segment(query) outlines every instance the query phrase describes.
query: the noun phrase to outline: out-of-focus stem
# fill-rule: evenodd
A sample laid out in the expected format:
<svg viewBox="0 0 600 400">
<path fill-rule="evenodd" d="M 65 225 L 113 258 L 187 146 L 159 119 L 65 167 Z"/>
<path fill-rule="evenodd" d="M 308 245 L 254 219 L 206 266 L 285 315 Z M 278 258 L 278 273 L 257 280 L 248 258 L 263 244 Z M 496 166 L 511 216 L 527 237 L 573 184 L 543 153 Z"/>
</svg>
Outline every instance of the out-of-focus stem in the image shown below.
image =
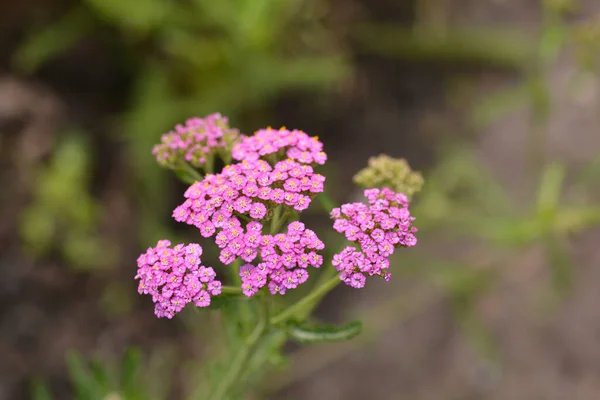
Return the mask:
<svg viewBox="0 0 600 400">
<path fill-rule="evenodd" d="M 182 162 L 184 163 L 181 163 L 182 168 L 194 179 L 197 181 L 201 181 L 204 179 L 202 175 L 192 166 L 188 163 L 186 162 Z"/>
<path fill-rule="evenodd" d="M 214 162 L 215 156 L 211 154 L 206 159 L 206 161 L 203 167 L 207 175 L 208 174 L 213 174 L 214 172 Z"/>
<path fill-rule="evenodd" d="M 270 319 L 270 323 L 274 325 L 281 323 L 295 316 L 299 312 L 303 311 L 305 307 L 308 307 L 317 302 L 326 294 L 334 288 L 341 282 L 337 274 L 336 275 L 311 291 L 308 295 Z"/>
<path fill-rule="evenodd" d="M 320 203 L 327 214 L 328 214 L 328 216 L 332 209 L 337 207 L 337 206 L 334 200 L 329 196 L 327 192 L 323 192 L 318 195 L 318 196 Z"/>
<path fill-rule="evenodd" d="M 231 283 L 239 288 L 241 293 L 241 279 L 239 275 L 240 265 L 240 260 L 241 259 L 237 258 L 236 259 L 231 265 L 228 269 L 229 274 L 231 279 Z"/>
<path fill-rule="evenodd" d="M 314 286 L 318 288 L 324 285 L 335 277 L 338 282 L 337 283 L 341 282 L 338 273 L 333 266 L 331 266 L 323 270 L 319 276 L 317 281 Z M 299 309 L 296 315 L 299 320 L 305 320 L 319 304 L 319 302 L 323 296 L 318 296 L 311 301 L 306 303 L 301 309 Z"/>
<path fill-rule="evenodd" d="M 242 292 L 241 288 L 240 287 L 226 286 L 222 286 L 221 289 L 221 293 L 224 294 L 241 294 Z"/>
<path fill-rule="evenodd" d="M 220 380 L 218 385 L 209 397 L 209 400 L 225 400 L 229 398 L 228 394 L 246 367 L 257 345 L 264 333 L 267 325 L 267 311 L 265 302 L 261 301 L 261 305 L 259 319 L 256 326 L 249 336 L 245 341 L 245 344 L 239 347 L 224 377 Z"/>
</svg>

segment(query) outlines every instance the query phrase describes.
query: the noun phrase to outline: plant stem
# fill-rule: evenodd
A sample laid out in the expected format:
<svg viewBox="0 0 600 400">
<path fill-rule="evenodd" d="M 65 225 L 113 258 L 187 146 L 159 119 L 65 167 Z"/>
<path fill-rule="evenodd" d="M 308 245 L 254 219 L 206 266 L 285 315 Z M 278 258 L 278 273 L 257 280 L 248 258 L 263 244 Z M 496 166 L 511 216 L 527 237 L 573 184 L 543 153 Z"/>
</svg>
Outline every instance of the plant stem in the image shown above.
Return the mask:
<svg viewBox="0 0 600 400">
<path fill-rule="evenodd" d="M 338 273 L 332 265 L 331 267 L 326 269 L 322 271 L 314 285 L 315 288 L 319 288 L 320 286 L 325 284 L 334 277 L 339 280 Z M 298 311 L 297 316 L 298 320 L 303 320 L 307 318 L 311 314 L 313 310 L 319 304 L 320 296 L 311 302 L 306 303 L 302 309 Z"/>
<path fill-rule="evenodd" d="M 281 215 L 282 207 L 284 206 L 279 205 L 274 209 L 274 214 L 271 221 L 270 232 L 271 236 L 277 232 L 277 227 L 279 226 L 279 222 Z"/>
<path fill-rule="evenodd" d="M 275 226 L 273 234 L 274 234 L 278 233 L 281 228 L 287 221 L 289 217 L 292 213 L 289 209 L 286 209 L 282 214 L 279 220 L 277 225 Z"/>
<path fill-rule="evenodd" d="M 221 291 L 222 294 L 241 294 L 242 292 L 241 288 L 240 287 L 226 286 L 222 286 Z"/>
<path fill-rule="evenodd" d="M 255 328 L 248 337 L 243 345 L 241 345 L 234 356 L 229 368 L 224 376 L 220 381 L 216 388 L 209 397 L 209 400 L 225 400 L 229 398 L 228 393 L 235 384 L 238 378 L 245 368 L 258 343 L 265 332 L 267 321 L 267 314 L 266 303 L 261 300 L 259 319 Z"/>
<path fill-rule="evenodd" d="M 181 163 L 181 164 L 184 170 L 192 177 L 197 181 L 202 181 L 203 177 L 196 169 L 186 162 Z"/>
<path fill-rule="evenodd" d="M 281 346 L 285 344 L 287 337 L 286 332 L 280 329 L 272 328 L 266 332 L 258 345 L 256 350 L 250 359 L 244 372 L 241 377 L 242 384 L 244 384 L 263 368 L 260 374 L 265 374 L 264 366 L 275 351 L 280 351 Z"/>
<path fill-rule="evenodd" d="M 208 156 L 204 165 L 204 169 L 207 175 L 208 174 L 213 174 L 214 172 L 214 154 L 213 156 L 212 154 Z"/>
<path fill-rule="evenodd" d="M 297 312 L 301 311 L 306 307 L 312 304 L 318 300 L 334 288 L 341 282 L 337 273 L 335 276 L 328 280 L 318 287 L 316 288 L 308 295 L 270 319 L 270 323 L 274 325 L 285 321 L 294 316 Z"/>
<path fill-rule="evenodd" d="M 285 223 L 289 218 L 293 211 L 280 205 L 276 208 L 275 213 L 272 220 L 270 228 L 270 234 L 273 235 L 278 233 L 280 229 Z"/>
<path fill-rule="evenodd" d="M 228 269 L 228 271 L 230 275 L 231 280 L 231 284 L 237 286 L 241 291 L 241 278 L 239 275 L 241 261 L 237 257 Z"/>
<path fill-rule="evenodd" d="M 238 307 L 236 308 L 237 316 L 236 316 L 245 328 L 245 329 L 249 329 L 253 326 L 251 305 L 249 302 L 244 301 L 240 303 Z M 242 283 L 240 275 L 241 259 L 237 257 L 232 264 L 227 268 L 230 278 L 230 283 L 236 289 L 241 293 L 241 289 Z"/>
<path fill-rule="evenodd" d="M 252 222 L 253 220 L 247 216 L 243 214 L 237 213 L 235 213 L 235 216 L 238 218 L 240 218 L 246 222 Z"/>
<path fill-rule="evenodd" d="M 324 191 L 318 195 L 319 201 L 325 212 L 329 215 L 332 209 L 337 207 L 337 206 L 334 200 L 330 197 L 328 193 Z"/>
</svg>

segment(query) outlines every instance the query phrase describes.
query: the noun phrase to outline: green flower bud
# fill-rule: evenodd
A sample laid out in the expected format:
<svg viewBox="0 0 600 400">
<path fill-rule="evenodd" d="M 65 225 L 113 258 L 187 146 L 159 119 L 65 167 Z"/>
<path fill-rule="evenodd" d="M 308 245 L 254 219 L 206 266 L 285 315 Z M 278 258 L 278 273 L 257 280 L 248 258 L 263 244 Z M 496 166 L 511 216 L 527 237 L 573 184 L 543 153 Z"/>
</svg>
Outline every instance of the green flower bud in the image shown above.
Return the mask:
<svg viewBox="0 0 600 400">
<path fill-rule="evenodd" d="M 378 156 L 369 158 L 368 166 L 357 173 L 353 179 L 356 184 L 364 188 L 387 187 L 396 192 L 403 193 L 410 199 L 415 194 L 420 191 L 424 183 L 422 175 L 418 172 L 412 171 L 408 163 L 405 159 L 395 159 L 384 154 Z"/>
</svg>

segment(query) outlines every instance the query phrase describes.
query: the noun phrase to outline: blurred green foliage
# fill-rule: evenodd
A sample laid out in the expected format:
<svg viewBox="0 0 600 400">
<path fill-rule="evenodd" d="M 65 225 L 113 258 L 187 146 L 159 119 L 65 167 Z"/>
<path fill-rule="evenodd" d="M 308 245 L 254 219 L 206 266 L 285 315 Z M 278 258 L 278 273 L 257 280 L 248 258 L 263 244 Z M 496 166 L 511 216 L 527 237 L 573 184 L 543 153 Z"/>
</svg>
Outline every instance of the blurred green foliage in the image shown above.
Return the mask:
<svg viewBox="0 0 600 400">
<path fill-rule="evenodd" d="M 548 74 L 564 48 L 576 49 L 582 71 L 596 75 L 600 51 L 600 17 L 573 26 L 564 17 L 576 10 L 577 2 L 572 0 L 543 0 L 542 24 L 538 37 L 514 31 L 476 27 L 448 28 L 442 10 L 424 7 L 413 28 L 362 23 L 348 33 L 360 51 L 407 62 L 479 64 L 516 70 L 524 76 L 520 83 L 487 96 L 476 104 L 469 116 L 472 128 L 478 131 L 518 110 L 528 109 L 533 121 L 527 134 L 532 173 L 538 178 L 537 193 L 530 205 L 515 204 L 492 173 L 484 168 L 473 152 L 459 143 L 448 150 L 425 176 L 426 183 L 414 206 L 422 241 L 439 234 L 457 240 L 474 240 L 492 253 L 487 260 L 453 262 L 416 251 L 397 260 L 410 273 L 415 273 L 434 284 L 448 299 L 465 333 L 485 356 L 498 359 L 492 336 L 477 314 L 477 302 L 491 290 L 507 265 L 503 255 L 539 245 L 546 256 L 552 292 L 559 298 L 569 293 L 576 266 L 572 265 L 568 247 L 570 238 L 600 223 L 600 207 L 590 194 L 593 183 L 600 181 L 600 156 L 577 175 L 560 163 L 545 160 L 545 128 L 553 112 Z M 161 133 L 188 116 L 220 111 L 232 117 L 233 127 L 237 118 L 268 114 L 268 102 L 286 90 L 301 89 L 319 92 L 331 90 L 352 69 L 339 38 L 324 23 L 329 4 L 319 0 L 238 0 L 234 1 L 84 0 L 47 26 L 37 27 L 14 55 L 14 65 L 22 71 L 33 72 L 90 36 L 109 32 L 120 67 L 135 76 L 126 97 L 127 109 L 113 118 L 115 131 L 120 132 L 125 139 L 138 187 L 141 242 L 152 242 L 167 229 L 154 210 L 165 210 L 166 175 L 157 168 L 150 151 Z M 106 250 L 112 246 L 95 233 L 103 210 L 88 194 L 89 146 L 78 132 L 60 143 L 50 165 L 42 170 L 34 201 L 22 218 L 21 233 L 27 245 L 38 255 L 57 247 L 71 265 L 88 269 L 109 264 Z M 131 378 L 129 360 L 118 367 L 85 362 L 79 355 L 71 355 L 69 363 L 77 399 L 141 399 L 146 384 Z M 265 338 L 260 356 L 268 358 L 274 368 L 287 363 L 280 350 L 285 336 L 278 330 Z M 243 346 L 251 320 L 224 327 L 236 347 Z M 203 383 L 222 380 L 227 361 L 205 365 Z M 244 379 L 254 383 L 265 373 L 263 360 L 255 359 Z M 51 399 L 49 390 L 42 384 L 34 385 L 34 400 Z M 108 296 L 104 301 L 119 314 L 119 303 Z M 574 175 L 573 184 L 566 182 L 566 176 Z"/>
<path fill-rule="evenodd" d="M 74 391 L 74 398 L 78 400 L 159 400 L 168 398 L 167 392 L 169 385 L 169 376 L 163 368 L 156 370 L 145 364 L 139 349 L 131 348 L 125 352 L 122 358 L 117 362 L 108 362 L 97 359 L 86 361 L 78 352 L 72 351 L 68 353 L 67 360 L 69 374 Z M 42 380 L 32 381 L 31 390 L 32 400 L 50 400 L 54 398 L 48 385 Z"/>
<path fill-rule="evenodd" d="M 189 116 L 221 111 L 235 120 L 242 114 L 263 114 L 267 112 L 267 102 L 286 90 L 294 89 L 324 91 L 331 90 L 348 72 L 349 65 L 333 34 L 325 28 L 323 17 L 328 11 L 324 2 L 317 0 L 295 0 L 291 1 L 265 0 L 212 1 L 208 0 L 181 1 L 139 0 L 129 2 L 115 1 L 85 0 L 48 25 L 35 28 L 14 55 L 14 66 L 24 72 L 33 72 L 91 35 L 111 34 L 119 68 L 134 73 L 133 84 L 127 96 L 127 110 L 115 119 L 116 128 L 126 139 L 132 167 L 137 177 L 140 197 L 144 199 L 139 210 L 141 214 L 140 233 L 144 242 L 152 241 L 166 229 L 154 210 L 164 209 L 165 174 L 159 171 L 149 150 L 158 140 L 158 135 Z"/>
<path fill-rule="evenodd" d="M 47 167 L 40 167 L 37 182 L 32 185 L 35 189 L 33 203 L 21 214 L 21 236 L 33 255 L 44 256 L 56 248 L 72 267 L 80 269 L 103 268 L 115 266 L 117 261 L 117 248 L 109 239 L 101 235 L 97 229 L 102 211 L 101 205 L 88 193 L 90 173 L 90 149 L 82 135 L 74 132 L 66 135 L 65 139 L 58 145 Z"/>
</svg>

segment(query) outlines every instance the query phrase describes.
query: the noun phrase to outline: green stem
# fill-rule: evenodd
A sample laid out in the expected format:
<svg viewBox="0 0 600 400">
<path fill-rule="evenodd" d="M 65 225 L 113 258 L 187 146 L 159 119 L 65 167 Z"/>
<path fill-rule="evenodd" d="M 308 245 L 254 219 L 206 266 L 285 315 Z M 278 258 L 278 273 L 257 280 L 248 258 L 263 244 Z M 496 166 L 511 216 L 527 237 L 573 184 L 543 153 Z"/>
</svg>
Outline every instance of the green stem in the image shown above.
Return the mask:
<svg viewBox="0 0 600 400">
<path fill-rule="evenodd" d="M 237 315 L 236 318 L 241 322 L 245 329 L 249 329 L 253 326 L 251 306 L 252 305 L 248 302 L 245 301 L 240 303 L 236 310 Z M 232 264 L 227 268 L 231 281 L 230 284 L 235 286 L 241 294 L 241 289 L 242 283 L 240 275 L 241 259 L 237 257 Z"/>
<path fill-rule="evenodd" d="M 272 228 L 272 234 L 274 234 L 278 233 L 281 228 L 287 221 L 292 212 L 290 209 L 286 209 L 280 217 L 278 223 L 273 227 Z"/>
<path fill-rule="evenodd" d="M 337 274 L 312 291 L 308 295 L 270 319 L 270 323 L 274 325 L 281 323 L 296 315 L 296 314 L 320 299 L 326 294 L 334 288 L 341 282 Z"/>
<path fill-rule="evenodd" d="M 206 161 L 204 165 L 204 169 L 207 175 L 208 174 L 213 174 L 214 170 L 214 155 L 210 154 L 206 159 Z"/>
<path fill-rule="evenodd" d="M 332 209 L 337 207 L 336 202 L 331 198 L 327 192 L 323 192 L 318 195 L 319 201 L 325 212 L 329 215 Z"/>
<path fill-rule="evenodd" d="M 266 333 L 261 340 L 249 362 L 246 371 L 242 374 L 241 379 L 243 383 L 246 382 L 261 370 L 264 375 L 264 365 L 269 362 L 269 358 L 273 355 L 274 352 L 280 352 L 282 346 L 286 343 L 287 335 L 285 331 L 278 329 L 272 329 Z"/>
<path fill-rule="evenodd" d="M 224 377 L 220 380 L 218 385 L 209 397 L 209 400 L 224 400 L 229 398 L 228 394 L 232 387 L 234 386 L 240 375 L 244 370 L 255 348 L 263 335 L 264 334 L 267 322 L 267 316 L 265 303 L 261 301 L 261 305 L 258 323 L 243 345 L 241 345 L 234 356 L 229 368 Z"/>
<path fill-rule="evenodd" d="M 314 285 L 315 288 L 318 288 L 325 284 L 334 277 L 340 281 L 339 278 L 338 273 L 332 265 L 331 267 L 323 270 L 319 276 L 316 283 Z M 320 298 L 316 298 L 311 302 L 305 304 L 303 308 L 297 312 L 297 318 L 300 320 L 304 320 L 311 314 L 314 309 L 318 305 Z"/>
<path fill-rule="evenodd" d="M 292 210 L 281 205 L 279 205 L 275 210 L 274 215 L 271 221 L 270 232 L 271 235 L 277 234 L 281 228 L 287 221 L 289 217 L 293 212 Z"/>
<path fill-rule="evenodd" d="M 226 286 L 222 286 L 221 291 L 222 294 L 241 294 L 242 292 L 241 288 L 240 287 Z"/>
<path fill-rule="evenodd" d="M 241 278 L 239 275 L 241 261 L 240 258 L 236 258 L 229 268 L 228 267 L 228 271 L 230 275 L 231 280 L 231 284 L 237 286 L 240 290 L 241 292 Z"/>
<path fill-rule="evenodd" d="M 253 220 L 247 216 L 243 214 L 239 213 L 236 212 L 235 216 L 242 219 L 247 222 L 252 222 Z"/>
<path fill-rule="evenodd" d="M 182 162 L 184 163 L 181 163 L 182 168 L 194 179 L 197 181 L 201 181 L 204 179 L 202 175 L 193 167 L 188 163 L 186 162 Z"/>
<path fill-rule="evenodd" d="M 279 221 L 281 216 L 282 207 L 284 206 L 279 205 L 274 209 L 274 214 L 271 221 L 270 232 L 271 236 L 277 232 L 277 226 L 279 225 Z"/>
</svg>

